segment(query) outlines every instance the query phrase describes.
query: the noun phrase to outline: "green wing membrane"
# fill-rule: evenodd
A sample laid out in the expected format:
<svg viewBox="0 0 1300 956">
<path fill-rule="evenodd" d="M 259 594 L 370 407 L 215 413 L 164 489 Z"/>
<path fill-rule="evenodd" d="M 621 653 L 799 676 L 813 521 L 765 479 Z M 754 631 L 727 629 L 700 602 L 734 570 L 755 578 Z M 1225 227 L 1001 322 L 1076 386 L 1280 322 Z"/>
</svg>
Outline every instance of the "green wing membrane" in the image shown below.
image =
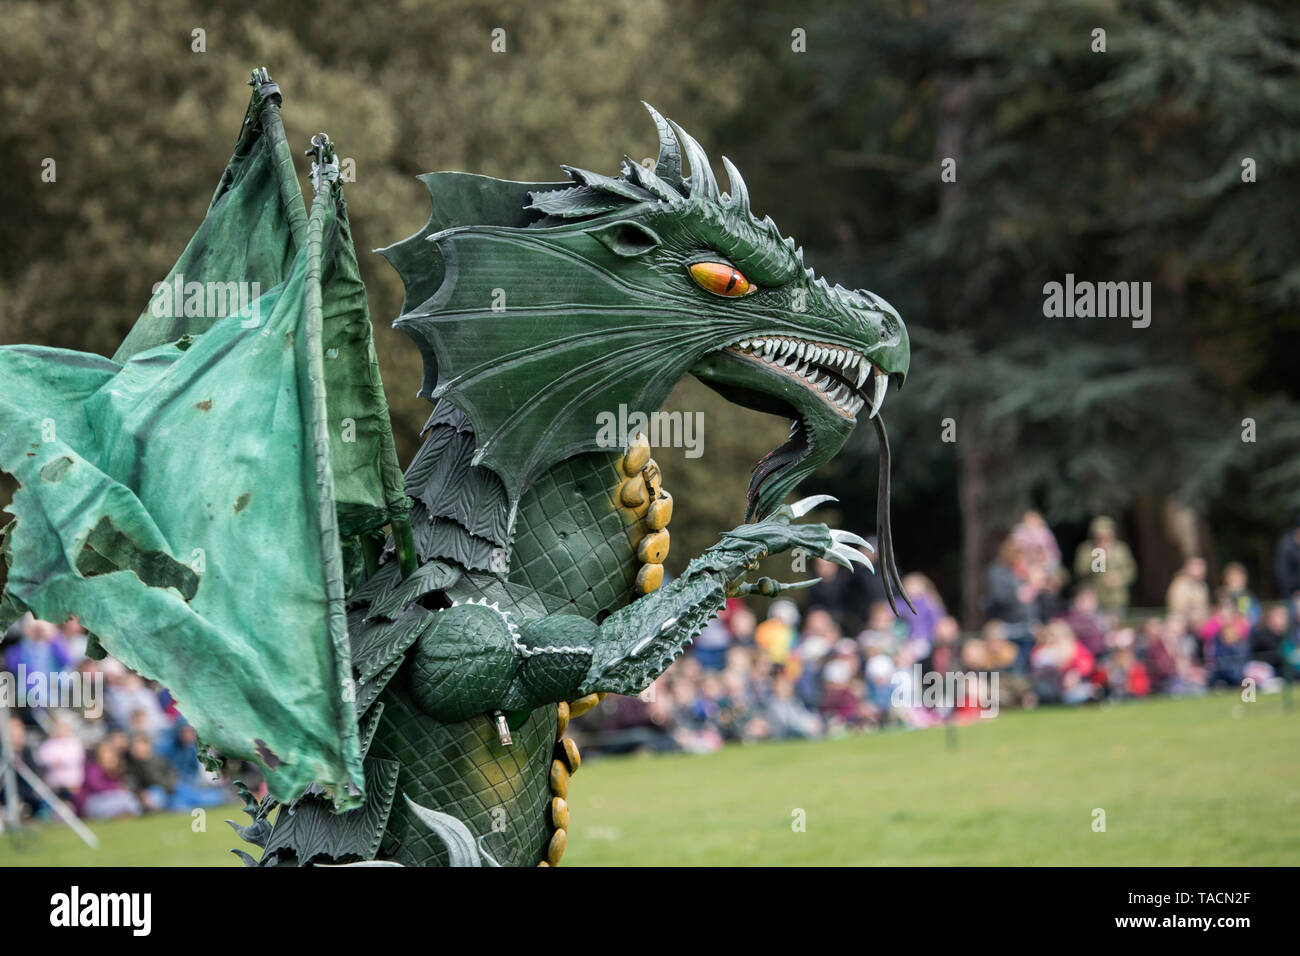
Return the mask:
<svg viewBox="0 0 1300 956">
<path fill-rule="evenodd" d="M 19 481 L 4 542 L 9 574 L 2 608 L 56 620 L 77 614 L 106 650 L 133 669 L 166 685 L 205 744 L 225 755 L 258 762 L 276 799 L 289 802 L 317 784 L 340 810 L 362 805 L 365 790 L 344 599 L 344 545 L 404 517 L 407 509 L 343 200 L 338 182 L 323 182 L 307 218 L 280 119 L 278 90 L 262 73 L 240 140 L 203 223 L 113 360 L 69 351 L 19 346 L 0 348 L 0 467 Z M 178 279 L 184 285 L 235 282 L 260 293 L 229 315 L 190 314 L 157 306 Z"/>
</svg>

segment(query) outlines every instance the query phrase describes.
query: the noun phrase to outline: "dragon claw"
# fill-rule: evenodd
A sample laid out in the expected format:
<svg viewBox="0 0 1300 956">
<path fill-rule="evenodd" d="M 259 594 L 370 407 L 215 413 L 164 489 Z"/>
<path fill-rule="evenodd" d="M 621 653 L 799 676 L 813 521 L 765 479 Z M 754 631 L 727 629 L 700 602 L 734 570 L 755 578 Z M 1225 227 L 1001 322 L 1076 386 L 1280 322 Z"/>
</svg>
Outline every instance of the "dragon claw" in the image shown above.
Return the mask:
<svg viewBox="0 0 1300 956">
<path fill-rule="evenodd" d="M 830 495 L 823 494 L 806 497 L 796 502 L 789 506 L 791 512 L 794 518 L 801 518 L 818 506 L 827 502 L 837 502 L 838 499 Z"/>
<path fill-rule="evenodd" d="M 874 573 L 875 569 L 870 560 L 854 549 L 843 544 L 835 543 L 825 553 L 826 558 L 852 570 L 854 563 L 862 564 Z"/>
<path fill-rule="evenodd" d="M 863 546 L 875 554 L 875 548 L 871 543 L 858 535 L 849 531 L 832 529 L 830 533 L 833 540 L 837 545 Z"/>
</svg>

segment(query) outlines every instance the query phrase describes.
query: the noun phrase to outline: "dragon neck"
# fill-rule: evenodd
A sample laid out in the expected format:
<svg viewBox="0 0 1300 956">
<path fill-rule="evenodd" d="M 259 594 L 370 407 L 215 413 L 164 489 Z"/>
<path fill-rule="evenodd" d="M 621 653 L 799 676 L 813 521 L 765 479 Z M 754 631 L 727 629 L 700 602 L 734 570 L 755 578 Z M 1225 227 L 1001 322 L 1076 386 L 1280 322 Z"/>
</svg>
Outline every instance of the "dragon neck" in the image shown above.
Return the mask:
<svg viewBox="0 0 1300 956">
<path fill-rule="evenodd" d="M 552 466 L 522 492 L 512 523 L 509 501 L 502 483 L 490 469 L 472 463 L 475 436 L 466 416 L 447 403 L 441 403 L 426 425 L 424 443 L 406 472 L 407 492 L 413 498 L 412 528 L 420 560 L 452 560 L 472 572 L 465 586 L 484 593 L 502 588 L 525 593 L 548 613 L 575 613 L 598 622 L 639 595 L 655 590 L 662 581 L 672 503 L 644 438 L 634 441 L 623 456 L 611 451 L 576 455 Z"/>
</svg>

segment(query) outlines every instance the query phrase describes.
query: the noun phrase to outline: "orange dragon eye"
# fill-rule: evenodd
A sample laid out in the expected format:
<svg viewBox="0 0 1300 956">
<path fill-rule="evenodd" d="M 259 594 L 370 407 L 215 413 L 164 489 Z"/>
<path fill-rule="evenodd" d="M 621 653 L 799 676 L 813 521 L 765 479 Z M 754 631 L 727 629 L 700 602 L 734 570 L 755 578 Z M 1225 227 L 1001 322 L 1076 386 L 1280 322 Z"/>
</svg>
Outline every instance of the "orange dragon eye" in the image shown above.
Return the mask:
<svg viewBox="0 0 1300 956">
<path fill-rule="evenodd" d="M 689 270 L 692 277 L 699 286 L 707 291 L 721 296 L 734 297 L 746 296 L 758 288 L 729 263 L 704 261 L 691 264 Z"/>
</svg>

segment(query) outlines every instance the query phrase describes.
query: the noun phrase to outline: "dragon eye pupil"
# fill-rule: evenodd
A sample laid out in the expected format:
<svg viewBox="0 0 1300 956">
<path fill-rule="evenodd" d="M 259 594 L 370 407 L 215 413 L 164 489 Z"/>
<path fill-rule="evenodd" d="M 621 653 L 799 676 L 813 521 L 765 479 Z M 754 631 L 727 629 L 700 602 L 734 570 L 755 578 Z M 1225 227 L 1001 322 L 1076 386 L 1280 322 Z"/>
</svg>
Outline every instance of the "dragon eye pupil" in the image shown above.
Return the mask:
<svg viewBox="0 0 1300 956">
<path fill-rule="evenodd" d="M 754 290 L 754 286 L 739 271 L 729 264 L 718 262 L 696 262 L 689 267 L 690 275 L 700 287 L 714 294 L 731 297 L 743 296 Z"/>
</svg>

